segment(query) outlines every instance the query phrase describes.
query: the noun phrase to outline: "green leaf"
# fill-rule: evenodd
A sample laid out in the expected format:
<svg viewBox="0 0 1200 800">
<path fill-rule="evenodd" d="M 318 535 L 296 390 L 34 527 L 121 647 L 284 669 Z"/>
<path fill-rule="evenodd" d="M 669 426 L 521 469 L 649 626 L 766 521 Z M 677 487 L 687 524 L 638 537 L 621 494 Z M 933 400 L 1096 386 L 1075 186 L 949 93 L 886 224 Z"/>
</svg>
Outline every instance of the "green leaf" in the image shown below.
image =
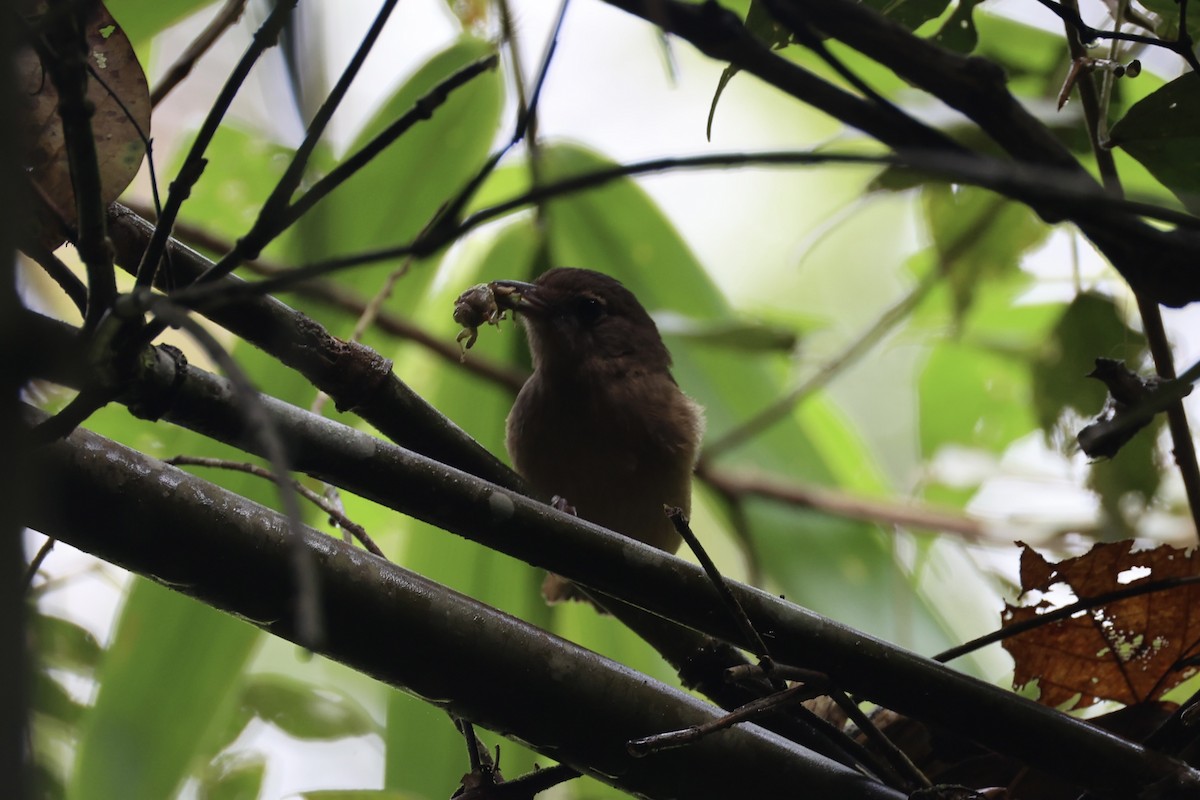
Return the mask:
<svg viewBox="0 0 1200 800">
<path fill-rule="evenodd" d="M 99 664 L 104 650 L 90 631 L 75 623 L 59 617 L 41 614 L 32 616 L 33 626 L 34 646 L 40 661 L 48 667 L 89 674 Z"/>
<path fill-rule="evenodd" d="M 776 49 L 786 46 L 791 40 L 791 33 L 772 16 L 758 0 L 751 0 L 746 15 L 745 28 L 770 48 Z M 741 69 L 731 63 L 723 71 L 711 102 L 706 127 L 706 138 L 710 140 L 717 103 L 729 82 Z"/>
<path fill-rule="evenodd" d="M 939 30 L 933 37 L 934 41 L 944 47 L 960 53 L 969 53 L 974 50 L 978 42 L 978 32 L 975 26 L 974 15 L 975 7 L 984 0 L 959 0 L 958 4 Z"/>
<path fill-rule="evenodd" d="M 754 320 L 699 321 L 678 314 L 657 314 L 654 319 L 664 337 L 710 346 L 746 352 L 792 352 L 799 343 L 799 335 L 793 330 Z"/>
<path fill-rule="evenodd" d="M 1111 130 L 1111 141 L 1136 159 L 1180 200 L 1191 213 L 1200 213 L 1200 99 L 1200 76 L 1188 72 L 1132 106 L 1126 115 Z"/>
<path fill-rule="evenodd" d="M 1179 38 L 1179 24 L 1181 12 L 1179 0 L 1140 0 L 1141 4 L 1157 17 L 1154 32 L 1158 37 L 1167 41 L 1173 41 Z M 1193 15 L 1188 22 L 1188 30 L 1194 41 L 1200 36 L 1200 21 Z"/>
<path fill-rule="evenodd" d="M 976 294 L 986 286 L 989 279 L 1002 278 L 1017 272 L 1022 255 L 1045 238 L 1049 229 L 1027 206 L 1009 201 L 992 193 L 970 187 L 954 187 L 943 184 L 928 184 L 921 190 L 926 220 L 938 258 L 938 266 L 953 290 L 955 315 L 960 316 L 974 303 Z"/>
<path fill-rule="evenodd" d="M 39 713 L 70 726 L 76 725 L 83 717 L 87 710 L 87 706 L 75 700 L 60 683 L 44 671 L 38 670 L 34 675 L 33 709 Z"/>
<path fill-rule="evenodd" d="M 1113 458 L 1096 461 L 1091 464 L 1087 484 L 1099 496 L 1103 519 L 1101 538 L 1109 541 L 1136 537 L 1142 535 L 1141 522 L 1147 506 L 1156 494 L 1161 483 L 1163 469 L 1158 452 L 1158 443 L 1165 421 L 1161 415 L 1126 443 Z"/>
<path fill-rule="evenodd" d="M 305 740 L 333 740 L 378 732 L 378 728 L 366 710 L 347 694 L 332 686 L 314 686 L 295 679 L 277 675 L 260 675 L 249 678 L 241 693 L 240 702 L 241 707 L 260 719 L 277 727 L 294 738 Z"/>
<path fill-rule="evenodd" d="M 981 12 L 972 16 L 979 35 L 976 53 L 995 62 L 1004 68 L 1010 89 L 1021 96 L 1036 98 L 1052 98 L 1058 93 L 1062 82 L 1062 53 L 1063 43 L 1061 30 L 1054 32 L 1028 25 L 1004 16 Z"/>
<path fill-rule="evenodd" d="M 197 789 L 198 800 L 257 800 L 260 796 L 266 771 L 266 759 L 260 754 L 239 753 L 235 755 L 222 755 L 206 767 L 198 782 Z"/>
<path fill-rule="evenodd" d="M 66 791 L 61 778 L 57 772 L 39 760 L 35 760 L 30 769 L 30 800 L 63 800 L 66 796 Z"/>
<path fill-rule="evenodd" d="M 1051 331 L 1032 366 L 1033 400 L 1039 426 L 1049 434 L 1066 412 L 1072 411 L 1081 416 L 1095 416 L 1103 407 L 1107 394 L 1104 384 L 1088 377 L 1098 356 L 1122 361 L 1135 370 L 1142 359 L 1146 345 L 1144 336 L 1127 325 L 1112 298 L 1085 292 L 1074 299 Z"/>
<path fill-rule="evenodd" d="M 1000 356 L 962 343 L 944 342 L 932 351 L 919 379 L 921 449 L 926 457 L 933 457 L 941 446 L 952 444 L 1000 453 L 1016 439 L 1035 429 L 1036 421 L 1029 409 L 1031 403 L 1029 377 L 1024 365 L 1011 357 Z"/>
<path fill-rule="evenodd" d="M 213 3 L 213 0 L 172 0 L 172 2 L 162 2 L 158 0 L 107 0 L 106 5 L 112 15 L 121 25 L 129 39 L 136 43 L 143 41 L 198 10 Z"/>
<path fill-rule="evenodd" d="M 426 796 L 406 792 L 383 789 L 358 789 L 356 790 L 324 790 L 305 792 L 295 796 L 303 800 L 421 800 Z"/>
<path fill-rule="evenodd" d="M 893 21 L 914 30 L 924 23 L 941 15 L 949 5 L 949 0 L 859 0 L 865 5 L 872 7 Z"/>
<path fill-rule="evenodd" d="M 136 579 L 126 602 L 98 676 L 100 687 L 93 707 L 83 723 L 68 796 L 73 800 L 159 800 L 172 796 L 191 770 L 211 731 L 221 728 L 223 718 L 230 713 L 243 670 L 259 633 L 255 628 L 178 593 L 142 579 Z"/>
</svg>

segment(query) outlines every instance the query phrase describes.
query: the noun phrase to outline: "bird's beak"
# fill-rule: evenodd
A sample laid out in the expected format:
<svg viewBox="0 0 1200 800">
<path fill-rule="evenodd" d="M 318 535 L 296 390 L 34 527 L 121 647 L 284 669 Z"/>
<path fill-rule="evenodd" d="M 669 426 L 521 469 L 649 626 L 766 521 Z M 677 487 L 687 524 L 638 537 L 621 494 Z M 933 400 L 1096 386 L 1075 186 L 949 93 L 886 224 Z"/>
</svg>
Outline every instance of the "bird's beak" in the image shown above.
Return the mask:
<svg viewBox="0 0 1200 800">
<path fill-rule="evenodd" d="M 535 284 L 521 281 L 509 280 L 501 280 L 490 283 L 497 305 L 501 308 L 509 309 L 517 312 L 538 314 L 546 308 L 545 299 L 541 289 Z"/>
</svg>

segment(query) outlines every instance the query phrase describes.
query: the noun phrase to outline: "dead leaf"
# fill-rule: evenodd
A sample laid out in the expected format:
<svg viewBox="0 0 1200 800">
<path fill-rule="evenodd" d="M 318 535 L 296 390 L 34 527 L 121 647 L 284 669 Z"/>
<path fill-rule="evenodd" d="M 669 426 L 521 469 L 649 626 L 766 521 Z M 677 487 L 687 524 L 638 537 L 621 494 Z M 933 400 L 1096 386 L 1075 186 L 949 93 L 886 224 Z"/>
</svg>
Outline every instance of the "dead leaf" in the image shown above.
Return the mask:
<svg viewBox="0 0 1200 800">
<path fill-rule="evenodd" d="M 1103 699 L 1133 705 L 1157 699 L 1198 670 L 1189 662 L 1200 650 L 1200 584 L 1128 598 L 1048 624 L 1005 640 L 1003 645 L 1015 659 L 1014 686 L 1019 689 L 1036 680 L 1041 690 L 1039 702 L 1053 707 L 1083 708 Z M 1080 601 L 1152 581 L 1200 574 L 1200 557 L 1195 553 L 1166 545 L 1133 553 L 1132 541 L 1096 544 L 1089 553 L 1053 564 L 1025 545 L 1021 560 L 1022 592 L 1046 591 L 1059 583 L 1069 588 Z M 1044 599 L 1031 606 L 1006 606 L 1003 616 L 1004 627 L 1035 618 L 1057 607 Z M 1130 581 L 1130 569 L 1143 573 Z"/>
<path fill-rule="evenodd" d="M 151 108 L 147 81 L 131 44 L 102 3 L 94 3 L 85 25 L 89 65 L 93 73 L 88 80 L 87 98 L 95 107 L 92 125 L 101 177 L 101 200 L 105 205 L 117 199 L 138 171 L 146 150 L 142 135 L 149 136 Z M 38 196 L 51 207 L 42 210 L 43 244 L 53 249 L 66 238 L 59 220 L 75 221 L 75 202 L 62 126 L 58 111 L 58 94 L 34 48 L 22 47 L 17 54 L 18 83 L 22 102 L 21 113 L 27 147 L 24 164 Z M 36 30 L 47 7 L 44 0 L 24 4 L 29 26 Z"/>
</svg>

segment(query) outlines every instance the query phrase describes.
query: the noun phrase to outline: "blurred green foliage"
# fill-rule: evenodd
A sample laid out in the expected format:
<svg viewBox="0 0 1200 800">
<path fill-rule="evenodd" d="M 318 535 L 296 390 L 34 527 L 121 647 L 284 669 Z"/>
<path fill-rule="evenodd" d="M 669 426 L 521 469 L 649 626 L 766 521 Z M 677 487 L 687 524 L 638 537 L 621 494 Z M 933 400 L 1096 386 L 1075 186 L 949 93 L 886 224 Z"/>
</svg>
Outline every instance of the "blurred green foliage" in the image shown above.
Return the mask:
<svg viewBox="0 0 1200 800">
<path fill-rule="evenodd" d="M 820 292 L 768 291 L 737 308 L 674 224 L 635 180 L 620 180 L 508 215 L 460 245 L 418 263 L 381 263 L 336 275 L 340 286 L 369 298 L 395 270 L 404 270 L 384 308 L 451 342 L 451 301 L 465 286 L 500 278 L 529 278 L 549 264 L 588 266 L 620 277 L 662 321 L 680 384 L 707 408 L 709 440 L 724 437 L 831 362 L 845 379 L 808 395 L 765 431 L 716 458 L 716 468 L 753 471 L 904 503 L 934 501 L 964 510 L 989 475 L 944 482 L 930 466 L 949 451 L 997 460 L 1032 432 L 1048 435 L 1101 410 L 1105 393 L 1084 377 L 1096 356 L 1122 358 L 1136 369 L 1144 365 L 1144 341 L 1125 316 L 1128 299 L 1102 281 L 1036 296 L 1032 290 L 1056 280 L 1021 267 L 1053 231 L 1025 207 L 981 190 L 885 174 L 831 224 L 820 247 L 795 260 L 852 299 L 834 308 Z M 133 580 L 107 643 L 44 607 L 35 618 L 37 749 L 42 797 L 155 800 L 176 796 L 185 783 L 207 800 L 262 797 L 267 762 L 240 738 L 253 726 L 269 726 L 297 740 L 367 739 L 383 743 L 384 789 L 308 792 L 311 799 L 446 797 L 468 767 L 462 737 L 440 710 L 399 692 L 337 685 L 313 663 L 294 660 L 264 671 L 253 666 L 261 636 L 254 628 L 147 581 Z M 696 526 L 730 575 L 755 575 L 767 589 L 845 622 L 927 653 L 944 648 L 987 621 L 956 616 L 959 600 L 922 574 L 944 547 L 965 565 L 959 545 L 926 532 L 749 498 L 737 503 L 700 487 Z M 266 256 L 290 265 L 407 242 L 480 170 L 506 120 L 505 75 L 490 72 L 464 88 L 272 245 Z M 615 622 L 579 607 L 549 609 L 539 600 L 537 570 L 355 497 L 342 497 L 348 515 L 371 531 L 392 559 L 447 585 L 573 639 L 663 681 L 675 678 L 654 651 Z M 1194 75 L 1165 85 L 1147 77 L 1115 94 L 1113 140 L 1143 166 L 1121 156 L 1137 190 L 1193 208 L 1199 179 Z M 870 0 L 868 5 L 956 50 L 977 52 L 1005 66 L 1012 89 L 1040 112 L 1057 93 L 1066 68 L 1061 37 L 988 15 L 970 0 Z M 208 169 L 185 208 L 186 221 L 231 241 L 248 227 L 292 151 L 288 145 L 228 124 L 208 149 Z M 365 340 L 395 362 L 396 374 L 493 452 L 503 454 L 503 427 L 512 392 L 438 359 L 422 346 L 370 330 Z M 1098 527 L 1130 535 L 1129 494 L 1145 509 L 1154 503 L 1163 469 L 1153 431 L 1146 431 L 1112 462 L 1086 467 L 1101 510 Z M 548 141 L 510 157 L 483 185 L 472 209 L 513 196 L 529 186 L 535 154 L 537 181 L 547 182 L 609 166 L 611 158 L 572 143 Z M 453 71 L 493 50 L 493 44 L 464 34 L 410 75 L 353 140 L 351 153 Z M 188 431 L 136 421 L 121 409 L 107 408 L 88 421 L 94 430 L 152 453 L 244 457 Z M 855 258 L 868 244 L 851 222 L 885 194 L 899 196 L 919 244 L 866 264 Z M 306 408 L 316 393 L 302 378 L 240 341 L 230 347 L 257 386 Z M 145 53 L 155 33 L 204 4 L 112 0 L 111 9 Z M 858 300 L 892 301 L 912 291 L 910 309 L 849 364 L 837 365 L 838 354 L 860 334 Z M 509 324 L 484 330 L 472 357 L 528 366 L 520 334 Z M 834 45 L 845 63 L 900 104 L 911 94 L 897 78 Z M 205 476 L 267 505 L 276 502 L 271 486 L 237 472 Z M 350 335 L 355 317 L 312 300 L 292 301 L 340 336 Z M 1084 163 L 1092 163 L 1079 120 L 1070 114 L 1046 120 Z M 535 757 L 515 743 L 503 743 L 503 766 L 510 777 L 533 768 Z M 773 46 L 788 44 L 753 2 L 736 6 Z M 954 581 L 953 591 L 996 592 L 998 582 L 982 570 Z M 598 783 L 580 780 L 570 788 L 576 797 L 616 796 Z M 338 156 L 323 145 L 312 159 L 313 175 L 329 170 Z M 760 286 L 791 285 L 795 276 L 754 275 Z M 73 675 L 95 692 L 67 691 Z M 1172 2 L 1146 3 L 1166 16 Z M 946 128 L 971 142 L 954 120 Z"/>
</svg>

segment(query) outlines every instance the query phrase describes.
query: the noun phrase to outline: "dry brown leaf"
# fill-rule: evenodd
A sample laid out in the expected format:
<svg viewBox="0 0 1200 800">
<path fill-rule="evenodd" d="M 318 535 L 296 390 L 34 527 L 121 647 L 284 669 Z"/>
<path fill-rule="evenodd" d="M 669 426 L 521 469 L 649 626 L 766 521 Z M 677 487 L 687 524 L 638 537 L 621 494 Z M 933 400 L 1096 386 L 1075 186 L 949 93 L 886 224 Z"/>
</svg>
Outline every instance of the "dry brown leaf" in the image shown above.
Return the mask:
<svg viewBox="0 0 1200 800">
<path fill-rule="evenodd" d="M 1036 679 L 1040 685 L 1040 702 L 1053 707 L 1082 708 L 1104 699 L 1131 705 L 1157 699 L 1198 670 L 1186 662 L 1200 650 L 1200 586 L 1192 585 L 1124 599 L 1007 639 L 1002 643 L 1016 661 L 1014 684 L 1018 690 Z M 1132 553 L 1133 542 L 1099 543 L 1086 554 L 1057 563 L 1049 562 L 1025 544 L 1021 560 L 1022 592 L 1046 591 L 1058 583 L 1067 586 L 1080 601 L 1152 581 L 1200 574 L 1200 560 L 1195 553 L 1166 545 Z M 1032 606 L 1006 606 L 1002 624 L 1007 627 L 1059 607 L 1044 599 Z M 1150 573 L 1122 582 L 1123 574 L 1136 568 Z"/>
<path fill-rule="evenodd" d="M 147 80 L 131 44 L 102 3 L 95 3 L 85 26 L 88 49 L 88 63 L 94 73 L 89 79 L 87 98 L 95 107 L 92 125 L 100 171 L 102 202 L 106 205 L 118 197 L 138 171 L 146 149 L 140 131 L 149 137 L 151 108 Z M 75 206 L 67 155 L 58 106 L 58 94 L 35 50 L 27 47 L 17 51 L 18 78 L 23 102 L 22 117 L 27 148 L 24 164 L 39 196 L 51 209 L 42 209 L 43 244 L 53 249 L 66 238 L 57 220 L 75 220 Z M 45 9 L 45 2 L 25 3 L 29 25 L 36 28 Z"/>
</svg>

